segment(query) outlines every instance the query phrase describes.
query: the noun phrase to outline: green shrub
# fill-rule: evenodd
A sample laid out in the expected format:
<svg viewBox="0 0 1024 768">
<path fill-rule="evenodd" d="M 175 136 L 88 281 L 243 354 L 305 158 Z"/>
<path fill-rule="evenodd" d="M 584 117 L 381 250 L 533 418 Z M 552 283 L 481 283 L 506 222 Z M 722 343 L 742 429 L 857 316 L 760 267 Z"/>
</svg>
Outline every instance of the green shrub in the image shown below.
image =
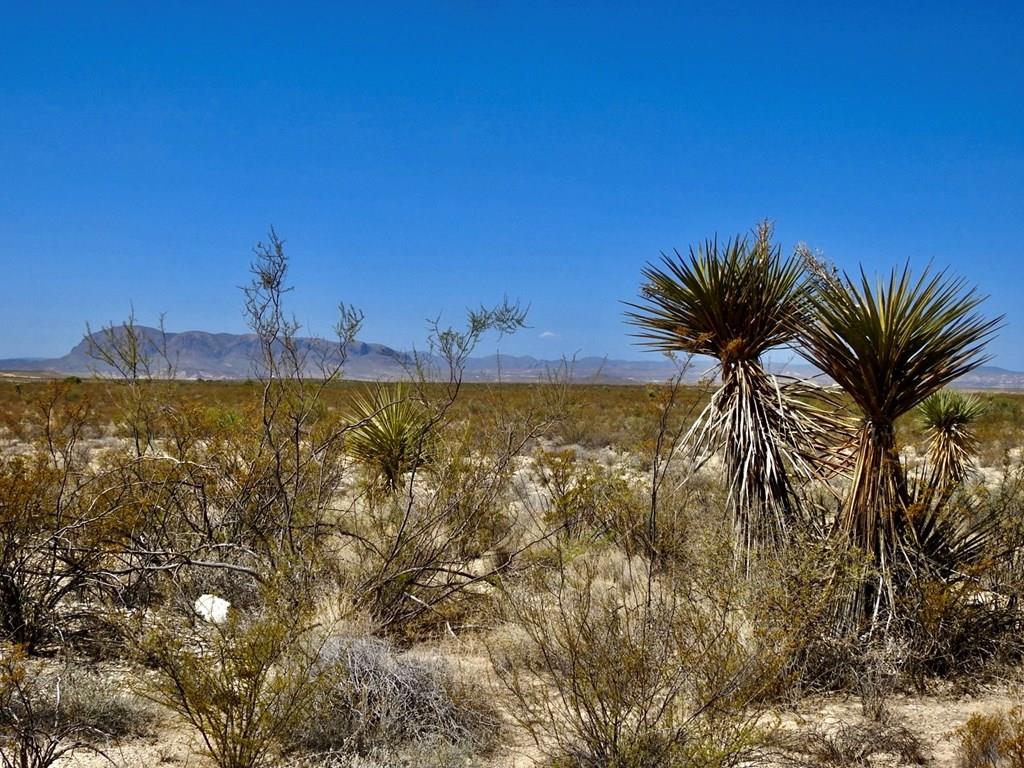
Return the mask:
<svg viewBox="0 0 1024 768">
<path fill-rule="evenodd" d="M 734 604 L 723 589 L 696 578 L 684 580 L 653 576 L 639 559 L 613 561 L 583 556 L 548 572 L 539 591 L 511 585 L 506 594 L 510 639 L 490 644 L 492 663 L 507 695 L 509 715 L 529 733 L 553 766 L 580 768 L 671 768 L 687 766 L 732 766 L 753 755 L 765 744 L 772 727 L 760 718 L 765 712 L 757 703 L 771 673 L 763 659 L 752 658 L 744 644 Z"/>
<path fill-rule="evenodd" d="M 206 624 L 190 635 L 179 625 L 157 625 L 143 638 L 140 649 L 157 674 L 147 695 L 181 716 L 198 734 L 210 759 L 220 768 L 258 768 L 279 750 L 300 721 L 307 717 L 319 681 L 314 673 L 315 656 L 308 648 L 308 626 L 302 612 L 293 604 L 270 605 L 250 619 L 233 610 L 224 625 Z"/>
</svg>

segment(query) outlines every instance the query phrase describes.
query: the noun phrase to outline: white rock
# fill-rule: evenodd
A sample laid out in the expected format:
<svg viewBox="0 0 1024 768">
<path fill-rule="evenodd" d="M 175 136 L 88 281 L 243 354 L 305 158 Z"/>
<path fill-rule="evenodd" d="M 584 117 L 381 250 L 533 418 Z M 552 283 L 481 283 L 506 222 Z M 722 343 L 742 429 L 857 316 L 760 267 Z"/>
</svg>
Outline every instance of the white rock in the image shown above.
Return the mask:
<svg viewBox="0 0 1024 768">
<path fill-rule="evenodd" d="M 203 594 L 194 602 L 194 610 L 202 619 L 210 623 L 221 624 L 227 620 L 228 612 L 231 606 L 230 602 L 212 594 Z"/>
</svg>

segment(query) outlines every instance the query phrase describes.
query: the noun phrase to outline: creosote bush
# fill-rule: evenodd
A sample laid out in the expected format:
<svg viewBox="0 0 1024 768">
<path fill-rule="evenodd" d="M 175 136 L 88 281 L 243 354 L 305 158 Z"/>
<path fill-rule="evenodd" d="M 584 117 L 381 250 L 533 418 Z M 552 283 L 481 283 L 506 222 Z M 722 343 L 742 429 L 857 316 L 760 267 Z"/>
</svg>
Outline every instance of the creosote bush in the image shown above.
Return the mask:
<svg viewBox="0 0 1024 768">
<path fill-rule="evenodd" d="M 151 708 L 128 693 L 120 691 L 107 680 L 102 680 L 93 672 L 73 664 L 29 660 L 21 647 L 0 644 L 0 767 L 5 768 L 48 768 L 76 752 L 92 752 L 102 755 L 104 748 L 121 740 L 149 734 L 155 715 Z"/>
<path fill-rule="evenodd" d="M 310 707 L 318 680 L 314 672 L 316 657 L 308 645 L 310 626 L 306 614 L 294 602 L 274 596 L 255 615 L 245 616 L 233 610 L 224 624 L 201 624 L 191 633 L 180 622 L 151 626 L 139 640 L 139 650 L 157 675 L 147 695 L 177 714 L 197 732 L 208 756 L 220 768 L 257 768 L 281 750 L 291 734 L 310 713 Z"/>
<path fill-rule="evenodd" d="M 536 589 L 511 585 L 504 594 L 509 636 L 491 643 L 492 661 L 509 700 L 508 714 L 531 735 L 552 765 L 581 768 L 643 768 L 738 765 L 765 745 L 770 730 L 757 703 L 772 672 L 748 651 L 728 590 L 699 581 L 654 576 L 641 561 L 595 555 L 564 562 L 547 574 L 540 574 Z"/>
<path fill-rule="evenodd" d="M 1010 710 L 987 714 L 974 714 L 961 726 L 951 734 L 957 741 L 958 768 L 1024 768 L 1024 713 L 1019 707 Z"/>
</svg>

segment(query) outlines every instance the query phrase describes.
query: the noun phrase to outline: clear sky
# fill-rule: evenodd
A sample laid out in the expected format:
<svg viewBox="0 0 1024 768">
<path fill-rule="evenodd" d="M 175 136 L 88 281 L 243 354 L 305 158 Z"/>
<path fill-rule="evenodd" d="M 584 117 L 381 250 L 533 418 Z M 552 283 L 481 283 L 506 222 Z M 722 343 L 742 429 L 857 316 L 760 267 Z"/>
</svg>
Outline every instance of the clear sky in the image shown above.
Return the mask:
<svg viewBox="0 0 1024 768">
<path fill-rule="evenodd" d="M 552 357 L 576 353 L 639 358 L 622 321 L 621 301 L 635 296 L 644 262 L 707 236 L 745 231 L 759 218 L 772 217 L 786 249 L 803 239 L 846 269 L 888 270 L 894 264 L 949 266 L 991 295 L 986 311 L 1006 314 L 1008 324 L 992 348 L 1002 366 L 1024 370 L 1024 3 L 645 3 L 549 2 L 283 3 L 20 3 L 0 1 L 0 357 L 61 354 L 79 339 L 85 325 L 123 319 L 131 301 L 143 323 L 166 311 L 168 329 L 244 330 L 238 286 L 246 280 L 251 246 L 272 223 L 286 240 L 293 260 L 293 311 L 314 332 L 328 333 L 339 299 L 359 305 L 368 316 L 363 338 L 403 348 L 422 344 L 427 316 L 458 320 L 466 306 L 512 296 L 531 304 L 530 329 L 501 343 L 501 352 Z"/>
</svg>

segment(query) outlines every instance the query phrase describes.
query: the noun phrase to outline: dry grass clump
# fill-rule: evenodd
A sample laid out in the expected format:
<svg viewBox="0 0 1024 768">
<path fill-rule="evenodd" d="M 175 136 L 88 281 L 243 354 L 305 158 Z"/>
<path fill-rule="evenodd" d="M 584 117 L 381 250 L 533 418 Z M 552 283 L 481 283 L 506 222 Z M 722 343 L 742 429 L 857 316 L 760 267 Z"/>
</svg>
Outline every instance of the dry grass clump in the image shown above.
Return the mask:
<svg viewBox="0 0 1024 768">
<path fill-rule="evenodd" d="M 896 721 L 890 715 L 880 719 L 870 720 L 855 724 L 842 724 L 830 731 L 818 727 L 792 740 L 786 745 L 791 752 L 786 762 L 806 766 L 835 766 L 839 768 L 874 765 L 880 758 L 895 758 L 899 765 L 928 765 L 928 758 L 920 739 L 904 725 Z"/>
<path fill-rule="evenodd" d="M 487 708 L 482 692 L 458 682 L 443 662 L 396 654 L 389 644 L 379 638 L 334 636 L 328 639 L 319 652 L 315 674 L 322 681 L 310 704 L 308 715 L 292 733 L 293 744 L 302 749 L 319 753 L 334 752 L 370 755 L 383 744 L 395 751 L 414 745 L 427 744 L 472 752 L 484 751 L 494 744 L 499 730 L 497 715 Z"/>
</svg>

